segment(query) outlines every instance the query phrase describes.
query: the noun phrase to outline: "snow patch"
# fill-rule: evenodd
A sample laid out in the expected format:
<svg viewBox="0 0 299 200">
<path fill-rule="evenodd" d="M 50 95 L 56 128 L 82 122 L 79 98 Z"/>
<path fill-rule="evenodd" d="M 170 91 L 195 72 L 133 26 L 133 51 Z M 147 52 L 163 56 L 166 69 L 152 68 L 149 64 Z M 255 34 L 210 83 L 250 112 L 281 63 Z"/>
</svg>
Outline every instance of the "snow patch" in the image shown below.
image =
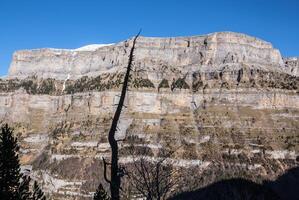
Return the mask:
<svg viewBox="0 0 299 200">
<path fill-rule="evenodd" d="M 252 165 L 249 165 L 248 168 L 250 170 L 255 170 L 262 167 L 262 165 L 260 164 L 256 164 Z"/>
<path fill-rule="evenodd" d="M 162 119 L 142 119 L 142 122 L 146 124 L 147 125 L 154 126 L 158 124 L 160 124 L 161 120 Z"/>
<path fill-rule="evenodd" d="M 78 147 L 96 147 L 98 143 L 99 142 L 93 142 L 89 141 L 91 142 L 75 142 L 71 143 L 71 146 Z"/>
<path fill-rule="evenodd" d="M 65 195 L 79 197 L 77 196 L 84 197 L 93 197 L 93 194 L 95 193 L 83 194 L 78 192 L 66 191 L 59 191 L 56 193 L 60 194 Z"/>
<path fill-rule="evenodd" d="M 96 146 L 98 146 L 98 150 L 101 151 L 106 151 L 110 149 L 110 147 L 109 143 L 100 143 Z"/>
<path fill-rule="evenodd" d="M 47 191 L 58 192 L 58 190 L 64 188 L 68 186 L 81 186 L 83 183 L 83 181 L 67 181 L 62 179 L 58 179 L 51 176 L 49 172 L 45 171 L 44 171 L 42 176 L 44 177 L 42 178 L 45 184 L 45 189 L 49 190 Z"/>
<path fill-rule="evenodd" d="M 272 151 L 266 151 L 266 154 L 270 154 L 270 157 L 273 159 L 285 159 L 287 158 L 292 159 L 296 159 L 296 155 L 295 151 L 281 150 L 274 150 Z"/>
<path fill-rule="evenodd" d="M 72 158 L 95 158 L 110 157 L 110 153 L 98 153 L 100 154 L 93 155 L 81 154 L 83 155 L 73 154 L 55 154 L 51 155 L 51 162 L 55 161 L 59 161 L 66 160 Z"/>
<path fill-rule="evenodd" d="M 54 160 L 59 161 L 71 158 L 80 158 L 80 155 L 74 154 L 64 155 L 66 154 L 55 154 L 51 155 L 51 160 L 54 161 Z"/>
<path fill-rule="evenodd" d="M 196 160 L 178 159 L 166 158 L 164 162 L 162 163 L 169 164 L 179 167 L 192 167 L 197 166 L 203 168 L 205 168 L 209 166 L 210 164 L 210 162 L 200 160 Z M 130 163 L 143 159 L 149 162 L 157 162 L 162 161 L 160 160 L 164 158 L 145 156 L 137 156 L 135 157 L 129 156 L 125 157 L 121 157 L 119 161 L 124 164 L 126 163 Z"/>
<path fill-rule="evenodd" d="M 26 174 L 24 175 L 29 175 L 32 170 L 32 165 L 21 165 L 20 167 L 21 173 Z"/>
<path fill-rule="evenodd" d="M 113 45 L 115 44 L 113 43 L 109 44 L 95 44 L 87 45 L 73 50 L 76 51 L 94 51 L 100 48 Z"/>
<path fill-rule="evenodd" d="M 49 139 L 47 134 L 38 134 L 34 135 L 30 135 L 29 137 L 24 138 L 24 141 L 30 143 L 37 143 L 48 142 Z"/>
<path fill-rule="evenodd" d="M 160 144 L 134 144 L 134 147 L 146 147 L 152 149 L 161 149 L 162 147 L 162 145 Z M 125 144 L 121 145 L 121 147 L 129 147 L 132 145 L 128 144 Z"/>
<path fill-rule="evenodd" d="M 251 150 L 251 153 L 256 154 L 261 152 L 261 150 L 257 149 L 253 150 Z"/>
<path fill-rule="evenodd" d="M 202 144 L 200 143 L 205 143 L 209 141 L 210 140 L 210 136 L 209 135 L 205 135 L 207 136 L 203 136 L 200 140 L 199 143 Z"/>
<path fill-rule="evenodd" d="M 68 74 L 66 79 L 64 80 L 62 92 L 63 90 L 64 92 L 66 83 L 70 78 L 70 74 Z M 69 70 L 70 72 L 70 69 Z"/>
</svg>

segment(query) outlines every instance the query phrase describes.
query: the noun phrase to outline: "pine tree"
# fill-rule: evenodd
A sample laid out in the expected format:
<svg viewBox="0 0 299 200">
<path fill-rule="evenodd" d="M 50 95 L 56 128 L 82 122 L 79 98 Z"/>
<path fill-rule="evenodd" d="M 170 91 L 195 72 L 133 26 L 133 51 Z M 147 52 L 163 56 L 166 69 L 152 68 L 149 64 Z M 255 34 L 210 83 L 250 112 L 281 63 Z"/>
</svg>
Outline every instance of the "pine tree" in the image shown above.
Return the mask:
<svg viewBox="0 0 299 200">
<path fill-rule="evenodd" d="M 31 178 L 28 176 L 24 175 L 21 180 L 21 181 L 19 185 L 18 194 L 18 200 L 31 200 L 31 194 L 32 196 L 30 189 L 30 184 Z"/>
<path fill-rule="evenodd" d="M 19 147 L 17 143 L 17 139 L 13 137 L 13 129 L 9 128 L 8 124 L 6 124 L 1 127 L 0 140 L 0 199 L 3 200 L 45 200 L 47 199 L 35 180 L 34 184 L 32 189 L 30 186 L 31 178 L 28 176 L 20 174 L 20 167 L 18 153 Z"/>
<path fill-rule="evenodd" d="M 43 192 L 40 188 L 37 182 L 38 181 L 34 181 L 33 188 L 32 200 L 46 200 L 46 198 Z"/>
<path fill-rule="evenodd" d="M 103 187 L 104 186 L 100 183 L 96 192 L 94 195 L 94 200 L 110 200 L 110 198 Z"/>
<path fill-rule="evenodd" d="M 0 194 L 1 200 L 14 200 L 18 199 L 18 192 L 19 184 L 21 176 L 20 171 L 20 167 L 18 153 L 19 147 L 17 143 L 17 139 L 13 137 L 13 130 L 6 124 L 1 127 L 0 140 Z"/>
</svg>

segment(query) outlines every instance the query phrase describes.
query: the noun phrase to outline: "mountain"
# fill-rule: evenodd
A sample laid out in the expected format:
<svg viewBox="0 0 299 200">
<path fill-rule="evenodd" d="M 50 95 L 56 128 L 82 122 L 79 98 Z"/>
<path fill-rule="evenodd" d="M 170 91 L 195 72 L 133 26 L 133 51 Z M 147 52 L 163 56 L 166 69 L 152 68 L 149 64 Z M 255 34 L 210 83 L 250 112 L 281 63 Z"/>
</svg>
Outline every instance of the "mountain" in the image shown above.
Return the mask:
<svg viewBox="0 0 299 200">
<path fill-rule="evenodd" d="M 176 191 L 190 191 L 227 178 L 245 178 L 258 183 L 267 180 L 274 180 L 287 170 L 299 165 L 299 58 L 283 58 L 278 50 L 269 43 L 257 38 L 238 33 L 228 32 L 220 32 L 201 36 L 165 38 L 139 37 L 136 44 L 134 64 L 129 91 L 119 125 L 118 137 L 128 139 L 120 144 L 120 163 L 126 166 L 134 160 L 128 152 L 128 148 L 131 143 L 138 147 L 148 148 L 151 152 L 150 160 L 154 162 L 160 155 L 161 150 L 169 149 L 175 152 L 166 160 L 179 170 L 185 180 L 179 183 Z M 113 113 L 116 107 L 132 41 L 129 39 L 120 43 L 105 45 L 93 45 L 72 50 L 62 49 L 41 49 L 17 51 L 13 56 L 8 76 L 0 81 L 0 120 L 12 124 L 21 144 L 21 160 L 23 168 L 32 169 L 32 176 L 40 181 L 44 190 L 52 195 L 54 199 L 89 199 L 103 178 L 102 157 L 109 157 L 109 147 L 107 137 Z"/>
</svg>

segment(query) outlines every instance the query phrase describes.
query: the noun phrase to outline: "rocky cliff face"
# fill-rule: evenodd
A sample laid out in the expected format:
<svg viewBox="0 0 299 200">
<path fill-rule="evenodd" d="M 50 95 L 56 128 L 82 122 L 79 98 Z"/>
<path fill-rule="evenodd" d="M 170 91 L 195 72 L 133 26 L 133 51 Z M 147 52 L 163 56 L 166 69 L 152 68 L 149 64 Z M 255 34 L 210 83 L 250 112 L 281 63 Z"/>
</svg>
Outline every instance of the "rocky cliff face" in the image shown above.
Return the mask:
<svg viewBox="0 0 299 200">
<path fill-rule="evenodd" d="M 222 69 L 225 65 L 231 65 L 235 63 L 245 63 L 265 69 L 279 69 L 284 70 L 285 66 L 282 58 L 278 50 L 274 49 L 271 44 L 252 37 L 241 34 L 231 33 L 216 33 L 204 36 L 172 38 L 150 38 L 140 37 L 137 46 L 135 58 L 137 66 L 150 70 L 151 73 L 153 69 L 158 70 L 164 65 L 172 67 L 183 72 L 218 70 Z M 114 45 L 102 46 L 98 48 L 83 48 L 75 50 L 50 49 L 46 49 L 18 51 L 14 55 L 9 74 L 10 77 L 14 77 L 23 78 L 34 75 L 45 78 L 65 79 L 69 76 L 74 79 L 84 76 L 95 76 L 108 71 L 111 72 L 117 71 L 126 66 L 129 44 L 129 40 Z"/>
<path fill-rule="evenodd" d="M 243 34 L 224 32 L 202 36 L 171 38 L 153 38 L 141 37 L 137 40 L 134 67 L 132 74 L 129 93 L 126 100 L 127 105 L 120 121 L 118 135 L 121 138 L 127 135 L 128 140 L 122 143 L 120 161 L 124 166 L 132 162 L 132 157 L 128 154 L 127 147 L 131 141 L 138 147 L 142 146 L 150 149 L 152 156 L 148 159 L 155 160 L 162 148 L 176 150 L 167 161 L 180 170 L 182 174 L 192 171 L 194 176 L 185 178 L 188 184 L 180 183 L 179 190 L 188 190 L 202 186 L 227 177 L 244 177 L 258 182 L 264 179 L 274 179 L 286 170 L 299 164 L 299 95 L 298 58 L 282 58 L 279 52 L 266 42 Z M 73 50 L 46 49 L 19 51 L 14 54 L 8 77 L 0 81 L 0 120 L 13 124 L 22 147 L 22 163 L 25 168 L 32 169 L 32 175 L 41 181 L 44 189 L 56 199 L 89 199 L 102 177 L 101 158 L 109 155 L 107 136 L 122 80 L 131 44 L 131 39 L 120 43 L 104 46 L 95 46 Z"/>
<path fill-rule="evenodd" d="M 284 59 L 287 71 L 289 71 L 287 72 L 296 76 L 299 76 L 299 58 L 297 57 L 292 57 L 290 58 L 286 58 Z"/>
</svg>

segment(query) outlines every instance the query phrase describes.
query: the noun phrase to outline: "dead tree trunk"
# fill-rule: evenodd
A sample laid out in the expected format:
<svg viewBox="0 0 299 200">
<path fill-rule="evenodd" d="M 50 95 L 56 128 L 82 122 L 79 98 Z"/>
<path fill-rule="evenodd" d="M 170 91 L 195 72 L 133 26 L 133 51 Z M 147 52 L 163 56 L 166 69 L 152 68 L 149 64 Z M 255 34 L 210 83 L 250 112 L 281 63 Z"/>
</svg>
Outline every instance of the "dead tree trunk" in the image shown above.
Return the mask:
<svg viewBox="0 0 299 200">
<path fill-rule="evenodd" d="M 105 179 L 110 185 L 111 199 L 114 200 L 119 200 L 120 198 L 121 178 L 123 175 L 123 169 L 119 168 L 118 161 L 118 142 L 115 137 L 115 135 L 117 128 L 118 123 L 122 109 L 123 108 L 129 81 L 130 73 L 132 66 L 134 54 L 135 44 L 140 32 L 134 37 L 133 41 L 133 45 L 130 52 L 128 64 L 126 72 L 124 79 L 124 82 L 122 87 L 121 94 L 117 108 L 112 121 L 111 127 L 109 132 L 108 139 L 111 149 L 111 161 L 110 166 L 111 164 L 110 173 L 110 180 L 108 180 L 107 175 L 107 167 L 108 163 L 103 159 L 104 163 L 104 175 Z"/>
</svg>

